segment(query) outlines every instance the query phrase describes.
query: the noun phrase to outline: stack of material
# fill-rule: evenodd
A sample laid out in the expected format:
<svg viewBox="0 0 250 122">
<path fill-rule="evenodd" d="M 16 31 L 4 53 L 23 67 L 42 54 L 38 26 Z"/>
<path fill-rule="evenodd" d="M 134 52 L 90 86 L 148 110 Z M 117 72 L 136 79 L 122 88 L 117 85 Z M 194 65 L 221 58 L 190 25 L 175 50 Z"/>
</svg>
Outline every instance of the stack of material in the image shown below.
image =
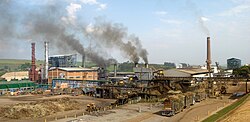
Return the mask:
<svg viewBox="0 0 250 122">
<path fill-rule="evenodd" d="M 38 101 L 29 103 L 20 103 L 13 105 L 5 106 L 1 108 L 0 109 L 0 116 L 14 119 L 25 118 L 31 118 L 42 117 L 53 114 L 54 113 L 62 111 L 77 110 L 81 108 L 81 104 L 79 102 L 72 100 L 71 100 L 68 98 L 62 98 L 58 99 L 55 99 Z"/>
</svg>

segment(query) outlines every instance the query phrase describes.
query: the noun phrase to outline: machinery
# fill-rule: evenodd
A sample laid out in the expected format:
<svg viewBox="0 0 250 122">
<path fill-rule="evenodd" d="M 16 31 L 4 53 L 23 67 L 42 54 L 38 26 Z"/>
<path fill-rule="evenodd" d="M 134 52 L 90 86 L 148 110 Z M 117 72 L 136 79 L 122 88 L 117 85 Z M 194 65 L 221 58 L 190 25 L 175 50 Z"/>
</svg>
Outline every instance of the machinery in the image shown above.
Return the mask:
<svg viewBox="0 0 250 122">
<path fill-rule="evenodd" d="M 97 107 L 96 107 L 95 103 L 89 103 L 91 104 L 87 104 L 87 106 L 86 111 L 90 113 L 90 112 L 97 111 Z"/>
<path fill-rule="evenodd" d="M 154 72 L 153 73 L 154 78 L 159 78 L 164 77 L 164 73 L 163 70 L 158 70 Z"/>
</svg>

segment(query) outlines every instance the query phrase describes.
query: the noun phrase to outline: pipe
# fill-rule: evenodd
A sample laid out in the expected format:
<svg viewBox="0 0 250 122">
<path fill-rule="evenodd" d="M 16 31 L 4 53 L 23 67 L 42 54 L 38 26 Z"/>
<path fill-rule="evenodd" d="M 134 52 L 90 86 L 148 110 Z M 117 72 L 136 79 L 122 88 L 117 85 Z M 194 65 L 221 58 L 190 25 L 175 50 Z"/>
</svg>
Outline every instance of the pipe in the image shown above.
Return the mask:
<svg viewBox="0 0 250 122">
<path fill-rule="evenodd" d="M 86 68 L 85 67 L 85 57 L 83 53 L 82 55 L 82 67 Z"/>
<path fill-rule="evenodd" d="M 35 60 L 35 43 L 31 43 L 32 53 L 31 57 L 32 61 L 31 64 L 31 68 L 30 79 L 31 81 L 35 81 L 35 71 L 36 67 Z"/>
<path fill-rule="evenodd" d="M 48 54 L 49 56 L 48 51 L 48 42 L 45 41 L 44 43 L 45 49 L 45 62 L 44 75 L 44 79 L 47 80 L 48 78 Z"/>
<path fill-rule="evenodd" d="M 135 67 L 138 67 L 138 63 L 135 62 Z"/>
<path fill-rule="evenodd" d="M 114 64 L 114 77 L 118 76 L 117 75 L 117 64 Z"/>
<path fill-rule="evenodd" d="M 206 61 L 207 65 L 207 69 L 210 73 L 211 68 L 210 64 L 211 66 L 211 48 L 210 41 L 210 37 L 207 37 L 207 60 Z"/>
</svg>

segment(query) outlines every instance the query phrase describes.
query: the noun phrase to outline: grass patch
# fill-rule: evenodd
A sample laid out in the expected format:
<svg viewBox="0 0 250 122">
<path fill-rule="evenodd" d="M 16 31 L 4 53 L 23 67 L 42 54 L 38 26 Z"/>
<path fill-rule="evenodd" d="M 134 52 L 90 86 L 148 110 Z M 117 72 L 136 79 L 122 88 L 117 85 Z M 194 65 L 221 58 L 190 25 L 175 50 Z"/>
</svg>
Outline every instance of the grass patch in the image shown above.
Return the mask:
<svg viewBox="0 0 250 122">
<path fill-rule="evenodd" d="M 234 109 L 240 105 L 248 98 L 249 94 L 247 94 L 232 104 L 221 110 L 217 112 L 211 116 L 202 121 L 203 122 L 214 122 L 216 121 L 225 115 L 229 112 Z"/>
<path fill-rule="evenodd" d="M 12 64 L 16 65 L 28 63 L 31 63 L 31 60 L 23 59 L 0 59 L 0 64 L 3 65 L 7 65 L 5 64 L 10 65 L 14 65 Z M 43 64 L 43 61 L 41 60 L 36 60 L 36 64 L 39 65 L 39 64 Z"/>
</svg>

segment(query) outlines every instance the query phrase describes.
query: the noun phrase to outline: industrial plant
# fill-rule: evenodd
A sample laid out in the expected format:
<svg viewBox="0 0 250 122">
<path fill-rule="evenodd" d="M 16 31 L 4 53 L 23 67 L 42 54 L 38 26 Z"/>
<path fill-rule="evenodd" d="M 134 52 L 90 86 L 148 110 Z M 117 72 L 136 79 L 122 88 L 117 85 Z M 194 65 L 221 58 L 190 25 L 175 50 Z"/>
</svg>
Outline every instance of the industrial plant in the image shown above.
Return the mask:
<svg viewBox="0 0 250 122">
<path fill-rule="evenodd" d="M 134 62 L 130 72 L 118 71 L 118 67 L 119 63 L 115 61 L 111 61 L 109 65 L 114 66 L 110 73 L 107 69 L 107 64 L 100 65 L 99 67 L 86 67 L 85 65 L 87 56 L 84 56 L 81 61 L 80 65 L 77 65 L 77 54 L 54 55 L 50 57 L 49 52 L 48 43 L 44 41 L 44 63 L 39 66 L 36 65 L 36 52 L 35 43 L 31 43 L 31 66 L 25 77 L 16 79 L 16 81 L 13 81 L 13 77 L 7 81 L 8 77 L 7 74 L 2 76 L 3 80 L 7 80 L 5 82 L 1 81 L 1 95 L 6 95 L 17 96 L 31 94 L 37 96 L 45 96 L 43 97 L 62 95 L 67 98 L 67 95 L 74 96 L 79 99 L 82 95 L 98 99 L 108 100 L 111 101 L 104 104 L 98 104 L 90 103 L 83 107 L 71 109 L 83 109 L 81 116 L 88 115 L 92 116 L 97 114 L 101 115 L 108 111 L 117 109 L 117 107 L 122 106 L 142 103 L 146 104 L 150 104 L 152 110 L 152 103 L 159 103 L 162 109 L 158 107 L 159 116 L 171 117 L 175 115 L 191 108 L 197 104 L 203 103 L 203 101 L 216 100 L 219 98 L 223 99 L 223 96 L 227 96 L 236 92 L 236 96 L 240 96 L 241 92 L 235 90 L 235 86 L 243 88 L 237 88 L 247 92 L 248 93 L 247 83 L 245 89 L 242 83 L 248 81 L 248 77 L 238 76 L 231 76 L 227 73 L 222 71 L 218 63 L 216 61 L 216 67 L 212 67 L 211 48 L 211 42 L 210 37 L 207 37 L 207 52 L 206 67 L 191 67 L 167 69 L 154 69 L 147 61 L 143 64 L 139 64 L 138 61 Z M 46 114 L 36 118 L 39 121 L 44 121 L 40 118 L 46 118 Z M 9 111 L 12 107 L 7 108 L 1 110 Z M 26 116 L 34 118 L 37 115 L 30 115 Z M 70 99 L 59 99 L 65 102 Z M 217 102 L 222 102 L 226 103 L 224 99 Z M 141 109 L 139 106 L 138 110 L 141 114 Z M 4 114 L 5 117 L 10 118 L 10 116 Z M 73 116 L 79 116 L 79 112 Z M 50 121 L 54 119 L 47 117 Z M 66 117 L 61 117 L 62 119 L 66 119 Z"/>
<path fill-rule="evenodd" d="M 5 26 L 0 25 L 0 41 L 6 39 L 29 40 L 22 42 L 23 46 L 27 44 L 29 48 L 23 51 L 28 52 L 30 58 L 18 66 L 17 61 L 14 61 L 14 65 L 8 60 L 3 68 L 1 65 L 0 90 L 0 121 L 37 122 L 98 122 L 102 121 L 127 122 L 156 122 L 160 121 L 187 122 L 193 122 L 202 121 L 206 122 L 223 121 L 242 106 L 249 101 L 249 90 L 250 68 L 248 65 L 242 66 L 241 59 L 235 58 L 228 58 L 226 67 L 219 64 L 218 59 L 214 58 L 212 54 L 213 44 L 217 43 L 204 25 L 203 20 L 199 17 L 199 22 L 203 30 L 208 34 L 198 41 L 204 42 L 204 53 L 203 65 L 194 65 L 183 62 L 179 64 L 171 62 L 165 62 L 162 64 L 151 63 L 149 54 L 151 53 L 138 36 L 128 33 L 128 29 L 121 24 L 103 20 L 97 17 L 94 22 L 86 25 L 85 22 L 76 23 L 77 16 L 76 11 L 81 8 L 80 4 L 71 3 L 66 8 L 68 14 L 62 14 L 60 7 L 63 5 L 54 6 L 54 4 L 43 6 L 37 10 L 35 6 L 40 6 L 33 3 L 35 7 L 29 9 L 39 11 L 38 13 L 24 11 L 23 18 L 16 20 L 16 11 L 8 11 L 2 16 L 9 19 L 0 19 L 0 23 L 6 24 Z M 13 2 L 0 2 L 0 12 L 12 7 L 17 7 Z M 96 5 L 100 7 L 96 11 L 103 9 L 107 6 L 99 2 L 84 1 L 84 5 Z M 127 62 L 119 62 L 119 59 L 109 54 L 113 51 L 123 57 Z M 16 25 L 20 25 L 13 30 L 8 28 L 5 33 L 2 33 L 1 27 Z M 28 29 L 21 32 L 16 32 L 21 28 Z M 168 13 L 158 12 L 162 17 Z M 176 22 L 170 21 L 166 21 L 168 23 L 176 24 Z M 42 55 L 42 60 L 38 57 Z M 16 70 L 11 70 L 12 66 Z M 152 40 L 151 45 L 155 44 Z"/>
</svg>

